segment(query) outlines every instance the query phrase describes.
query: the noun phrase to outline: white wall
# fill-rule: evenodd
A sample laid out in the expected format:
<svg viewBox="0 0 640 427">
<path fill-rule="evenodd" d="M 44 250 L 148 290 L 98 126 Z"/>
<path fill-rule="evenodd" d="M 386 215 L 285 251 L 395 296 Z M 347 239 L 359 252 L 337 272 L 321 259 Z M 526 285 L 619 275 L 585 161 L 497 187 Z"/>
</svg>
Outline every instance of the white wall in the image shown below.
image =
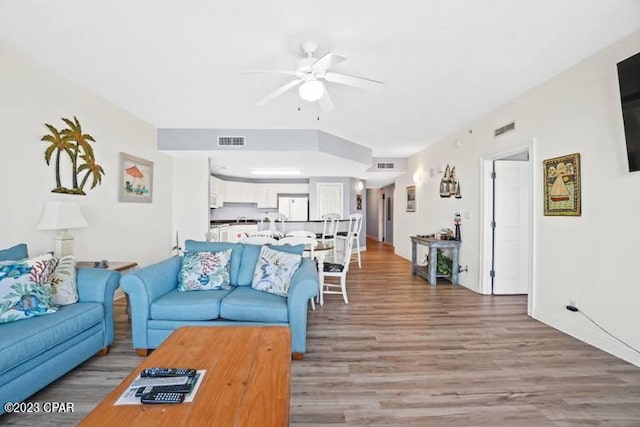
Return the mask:
<svg viewBox="0 0 640 427">
<path fill-rule="evenodd" d="M 171 183 L 172 171 L 170 159 L 155 149 L 156 135 L 154 127 L 85 89 L 67 80 L 52 70 L 42 66 L 7 47 L 0 45 L 0 128 L 2 132 L 0 162 L 0 183 L 3 202 L 0 211 L 0 249 L 21 242 L 27 242 L 31 255 L 53 250 L 53 231 L 39 231 L 35 230 L 46 200 L 70 200 L 79 202 L 89 227 L 70 231 L 75 237 L 75 253 L 78 259 L 91 261 L 100 259 L 134 261 L 142 265 L 157 261 L 169 255 L 171 246 Z M 97 140 L 93 145 L 97 163 L 103 166 L 106 173 L 101 186 L 87 192 L 86 196 L 61 195 L 49 192 L 55 185 L 55 167 L 46 165 L 44 158 L 45 143 L 39 140 L 47 131 L 44 122 L 62 128 L 61 117 L 74 117 L 78 117 L 85 132 L 90 134 Z M 117 171 L 120 151 L 154 161 L 153 204 L 118 203 L 118 176 Z M 70 166 L 61 171 L 70 187 Z"/>
<path fill-rule="evenodd" d="M 636 32 L 466 127 L 428 147 L 410 158 L 408 173 L 397 180 L 398 200 L 404 196 L 404 188 L 411 183 L 411 173 L 422 169 L 424 178 L 417 188 L 418 214 L 406 213 L 400 203 L 395 204 L 395 246 L 398 254 L 408 259 L 410 255 L 409 235 L 436 231 L 443 227 L 452 227 L 454 212 L 470 211 L 471 219 L 462 221 L 461 265 L 469 264 L 469 273 L 461 274 L 461 284 L 475 291 L 479 290 L 480 225 L 480 158 L 535 142 L 533 150 L 532 166 L 534 170 L 534 297 L 533 317 L 640 366 L 640 357 L 603 333 L 582 316 L 567 311 L 564 307 L 572 299 L 578 307 L 617 337 L 640 350 L 640 336 L 637 329 L 640 320 L 637 263 L 637 245 L 640 240 L 640 173 L 628 173 L 616 63 L 640 51 L 640 32 Z M 544 217 L 542 209 L 542 160 L 576 152 L 581 153 L 582 179 L 582 217 Z M 438 194 L 439 175 L 429 178 L 429 168 L 444 167 L 447 163 L 454 164 L 461 183 L 462 199 L 440 199 Z M 493 130 L 513 120 L 516 120 L 516 132 L 494 139 Z"/>
<path fill-rule="evenodd" d="M 174 152 L 173 165 L 173 214 L 172 237 L 175 242 L 175 232 L 179 234 L 180 245 L 184 248 L 184 241 L 190 239 L 202 241 L 206 239 L 206 234 L 209 230 L 209 162 L 207 156 L 197 152 L 179 155 Z"/>
</svg>

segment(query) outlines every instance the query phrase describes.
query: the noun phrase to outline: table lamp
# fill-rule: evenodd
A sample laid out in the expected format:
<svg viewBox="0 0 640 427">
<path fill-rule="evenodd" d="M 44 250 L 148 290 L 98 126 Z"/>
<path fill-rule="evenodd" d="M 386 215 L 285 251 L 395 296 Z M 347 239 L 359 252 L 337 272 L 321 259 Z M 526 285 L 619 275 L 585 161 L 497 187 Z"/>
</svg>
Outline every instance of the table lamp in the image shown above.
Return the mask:
<svg viewBox="0 0 640 427">
<path fill-rule="evenodd" d="M 46 202 L 42 216 L 37 227 L 38 230 L 58 230 L 54 240 L 54 250 L 55 256 L 60 257 L 68 255 L 73 255 L 73 237 L 68 231 L 68 229 L 88 227 L 88 225 L 80 209 L 80 206 L 75 202 L 50 201 Z"/>
</svg>

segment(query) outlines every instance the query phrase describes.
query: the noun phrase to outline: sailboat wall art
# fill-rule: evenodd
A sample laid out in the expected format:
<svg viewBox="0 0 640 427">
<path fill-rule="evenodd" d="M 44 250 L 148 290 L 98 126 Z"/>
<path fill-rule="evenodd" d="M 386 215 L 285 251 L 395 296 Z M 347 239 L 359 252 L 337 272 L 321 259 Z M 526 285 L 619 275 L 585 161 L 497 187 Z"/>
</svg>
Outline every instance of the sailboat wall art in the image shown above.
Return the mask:
<svg viewBox="0 0 640 427">
<path fill-rule="evenodd" d="M 581 216 L 581 190 L 580 167 L 580 154 L 577 153 L 545 160 L 544 161 L 544 216 Z"/>
</svg>

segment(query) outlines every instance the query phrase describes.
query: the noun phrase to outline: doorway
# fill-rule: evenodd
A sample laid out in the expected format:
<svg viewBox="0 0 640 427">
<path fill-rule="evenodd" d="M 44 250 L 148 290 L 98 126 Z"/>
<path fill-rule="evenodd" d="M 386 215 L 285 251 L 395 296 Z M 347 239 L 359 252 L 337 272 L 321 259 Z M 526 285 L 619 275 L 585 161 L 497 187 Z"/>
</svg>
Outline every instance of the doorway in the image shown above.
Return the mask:
<svg viewBox="0 0 640 427">
<path fill-rule="evenodd" d="M 483 294 L 505 295 L 510 294 L 526 294 L 531 297 L 532 280 L 533 236 L 533 196 L 532 144 L 519 149 L 486 157 L 482 161 L 483 203 L 481 266 L 481 290 Z M 529 297 L 529 311 L 531 312 L 531 301 Z"/>
<path fill-rule="evenodd" d="M 395 184 L 393 184 L 381 189 L 379 201 L 379 209 L 380 215 L 379 219 L 380 223 L 380 241 L 387 245 L 393 245 L 393 209 Z"/>
</svg>

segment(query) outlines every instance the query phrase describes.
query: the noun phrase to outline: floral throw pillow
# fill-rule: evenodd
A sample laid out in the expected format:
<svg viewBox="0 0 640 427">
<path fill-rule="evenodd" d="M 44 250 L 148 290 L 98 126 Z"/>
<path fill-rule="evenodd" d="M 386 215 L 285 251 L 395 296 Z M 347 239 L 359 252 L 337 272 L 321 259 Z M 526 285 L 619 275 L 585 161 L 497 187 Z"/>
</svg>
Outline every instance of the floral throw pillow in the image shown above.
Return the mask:
<svg viewBox="0 0 640 427">
<path fill-rule="evenodd" d="M 297 270 L 302 260 L 302 256 L 298 254 L 288 253 L 272 249 L 267 246 L 263 246 L 258 259 L 254 273 L 252 284 L 252 288 L 258 290 L 282 296 L 287 296 L 292 277 Z"/>
<path fill-rule="evenodd" d="M 5 323 L 54 312 L 58 310 L 52 304 L 53 300 L 50 282 L 53 269 L 52 255 L 47 254 L 42 256 L 19 262 L 7 263 L 0 264 L 0 323 Z"/>
<path fill-rule="evenodd" d="M 230 289 L 229 283 L 230 279 L 229 268 L 232 249 L 222 251 L 216 252 L 187 252 L 183 257 L 181 269 L 179 273 L 179 278 L 178 291 L 184 291 Z"/>
<path fill-rule="evenodd" d="M 53 296 L 53 303 L 57 305 L 65 305 L 72 304 L 78 301 L 78 295 L 76 277 L 76 259 L 72 256 L 66 256 L 59 258 L 55 258 L 52 260 L 54 268 L 51 277 L 51 285 Z"/>
</svg>

